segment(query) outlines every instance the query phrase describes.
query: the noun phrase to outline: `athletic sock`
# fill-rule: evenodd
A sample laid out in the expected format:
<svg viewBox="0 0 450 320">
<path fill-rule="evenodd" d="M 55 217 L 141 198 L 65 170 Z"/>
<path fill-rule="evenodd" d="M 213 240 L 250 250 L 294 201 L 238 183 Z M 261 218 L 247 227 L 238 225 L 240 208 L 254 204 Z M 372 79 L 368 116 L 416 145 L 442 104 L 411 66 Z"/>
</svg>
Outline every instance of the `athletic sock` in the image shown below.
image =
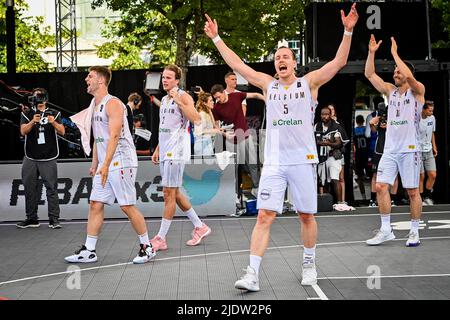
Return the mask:
<svg viewBox="0 0 450 320">
<path fill-rule="evenodd" d="M 95 250 L 98 237 L 96 236 L 87 235 L 85 243 L 85 248 L 86 246 L 87 250 L 91 251 Z"/>
<path fill-rule="evenodd" d="M 411 232 L 417 233 L 417 234 L 419 233 L 419 229 L 420 219 L 412 219 L 411 222 Z"/>
<path fill-rule="evenodd" d="M 167 220 L 169 219 L 162 218 L 161 224 L 160 227 L 158 234 L 158 235 L 160 238 L 165 239 L 171 224 L 172 220 Z"/>
<path fill-rule="evenodd" d="M 203 224 L 199 217 L 198 216 L 193 208 L 191 207 L 190 209 L 184 212 L 195 227 L 200 228 L 201 228 Z"/>
<path fill-rule="evenodd" d="M 141 235 L 139 235 L 139 238 L 140 244 L 150 245 L 149 236 L 148 238 L 148 234 L 147 232 Z"/>
<path fill-rule="evenodd" d="M 314 263 L 315 257 L 315 252 L 316 246 L 315 246 L 311 248 L 304 247 L 303 258 L 303 263 L 305 264 L 309 264 Z"/>
<path fill-rule="evenodd" d="M 390 218 L 390 214 L 382 214 L 381 217 L 381 230 L 385 232 L 391 232 Z"/>
<path fill-rule="evenodd" d="M 256 275 L 259 275 L 259 270 L 262 259 L 262 257 L 254 255 L 250 255 L 250 266 L 256 273 Z"/>
</svg>

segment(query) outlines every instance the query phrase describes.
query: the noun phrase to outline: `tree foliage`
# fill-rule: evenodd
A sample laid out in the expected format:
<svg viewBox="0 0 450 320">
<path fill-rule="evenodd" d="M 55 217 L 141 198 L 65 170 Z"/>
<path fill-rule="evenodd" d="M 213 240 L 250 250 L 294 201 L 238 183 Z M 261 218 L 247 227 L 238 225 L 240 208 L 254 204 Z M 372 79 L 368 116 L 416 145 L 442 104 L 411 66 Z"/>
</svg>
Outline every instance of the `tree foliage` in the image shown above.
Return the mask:
<svg viewBox="0 0 450 320">
<path fill-rule="evenodd" d="M 109 8 L 123 12 L 121 20 L 108 23 L 104 35 L 111 40 L 100 47 L 98 52 L 100 56 L 107 58 L 117 55 L 114 61 L 113 67 L 118 69 L 127 68 L 143 68 L 143 62 L 139 54 L 141 48 L 149 51 L 151 56 L 150 67 L 156 65 L 163 65 L 169 63 L 175 63 L 185 69 L 194 53 L 204 54 L 219 63 L 223 62 L 211 41 L 203 34 L 205 12 L 218 21 L 221 36 L 234 51 L 247 62 L 254 62 L 271 52 L 279 40 L 296 38 L 303 27 L 305 0 L 228 0 L 216 1 L 194 0 L 159 0 L 155 1 L 141 0 L 94 0 L 92 5 L 94 9 L 106 3 Z"/>
<path fill-rule="evenodd" d="M 440 11 L 441 15 L 441 25 L 443 29 L 447 36 L 447 38 L 438 40 L 436 43 L 433 43 L 433 47 L 440 48 L 450 48 L 450 1 L 448 0 L 431 0 L 432 8 L 434 8 Z"/>
<path fill-rule="evenodd" d="M 38 50 L 55 44 L 54 36 L 50 32 L 50 26 L 42 27 L 44 21 L 43 17 L 23 17 L 25 11 L 28 7 L 27 3 L 23 0 L 15 0 L 15 7 L 16 45 L 16 58 L 17 72 L 40 72 L 49 71 L 49 64 L 40 56 Z M 0 9 L 0 72 L 7 72 L 6 65 L 7 60 L 6 51 L 6 6 L 1 4 Z"/>
</svg>

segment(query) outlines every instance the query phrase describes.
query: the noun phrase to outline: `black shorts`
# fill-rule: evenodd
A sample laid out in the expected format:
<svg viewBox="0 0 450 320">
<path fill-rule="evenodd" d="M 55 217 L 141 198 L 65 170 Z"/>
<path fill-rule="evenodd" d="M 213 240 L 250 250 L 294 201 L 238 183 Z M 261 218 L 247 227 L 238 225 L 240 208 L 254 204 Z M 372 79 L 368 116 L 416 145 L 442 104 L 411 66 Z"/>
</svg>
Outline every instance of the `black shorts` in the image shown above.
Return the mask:
<svg viewBox="0 0 450 320">
<path fill-rule="evenodd" d="M 355 157 L 354 170 L 357 176 L 361 177 L 365 175 L 369 176 L 370 174 L 370 168 L 368 164 L 368 159 L 367 155 L 363 156 L 357 156 Z"/>
<path fill-rule="evenodd" d="M 373 154 L 372 161 L 372 169 L 374 173 L 376 173 L 378 166 L 379 163 L 381 159 L 382 155 L 383 154 L 378 154 L 374 152 Z"/>
</svg>

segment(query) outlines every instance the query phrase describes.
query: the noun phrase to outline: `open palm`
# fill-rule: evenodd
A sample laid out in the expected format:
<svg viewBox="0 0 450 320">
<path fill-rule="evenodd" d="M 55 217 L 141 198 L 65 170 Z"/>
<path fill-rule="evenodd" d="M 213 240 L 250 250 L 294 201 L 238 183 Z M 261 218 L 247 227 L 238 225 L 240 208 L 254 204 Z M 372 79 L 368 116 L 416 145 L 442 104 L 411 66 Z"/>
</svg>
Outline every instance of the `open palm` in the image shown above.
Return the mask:
<svg viewBox="0 0 450 320">
<path fill-rule="evenodd" d="M 356 24 L 358 20 L 359 16 L 356 9 L 356 3 L 354 3 L 351 8 L 349 13 L 346 17 L 343 10 L 341 10 L 341 19 L 345 29 L 349 31 L 353 29 Z"/>
<path fill-rule="evenodd" d="M 382 40 L 381 40 L 377 43 L 375 38 L 373 34 L 372 33 L 369 43 L 369 51 L 373 53 L 373 52 L 377 51 L 382 42 Z"/>
</svg>

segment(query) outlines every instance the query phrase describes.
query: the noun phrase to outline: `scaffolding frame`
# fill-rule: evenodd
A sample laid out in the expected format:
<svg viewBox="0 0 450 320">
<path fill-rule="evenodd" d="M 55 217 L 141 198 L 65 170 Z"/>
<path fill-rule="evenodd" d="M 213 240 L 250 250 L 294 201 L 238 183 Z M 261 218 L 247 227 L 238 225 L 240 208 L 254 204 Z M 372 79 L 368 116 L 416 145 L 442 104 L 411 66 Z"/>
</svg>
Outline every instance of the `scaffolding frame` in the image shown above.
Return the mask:
<svg viewBox="0 0 450 320">
<path fill-rule="evenodd" d="M 77 46 L 76 23 L 76 19 L 75 0 L 55 0 L 55 11 L 56 33 L 56 72 L 77 72 Z M 68 62 L 68 65 L 64 67 L 62 62 Z"/>
</svg>

